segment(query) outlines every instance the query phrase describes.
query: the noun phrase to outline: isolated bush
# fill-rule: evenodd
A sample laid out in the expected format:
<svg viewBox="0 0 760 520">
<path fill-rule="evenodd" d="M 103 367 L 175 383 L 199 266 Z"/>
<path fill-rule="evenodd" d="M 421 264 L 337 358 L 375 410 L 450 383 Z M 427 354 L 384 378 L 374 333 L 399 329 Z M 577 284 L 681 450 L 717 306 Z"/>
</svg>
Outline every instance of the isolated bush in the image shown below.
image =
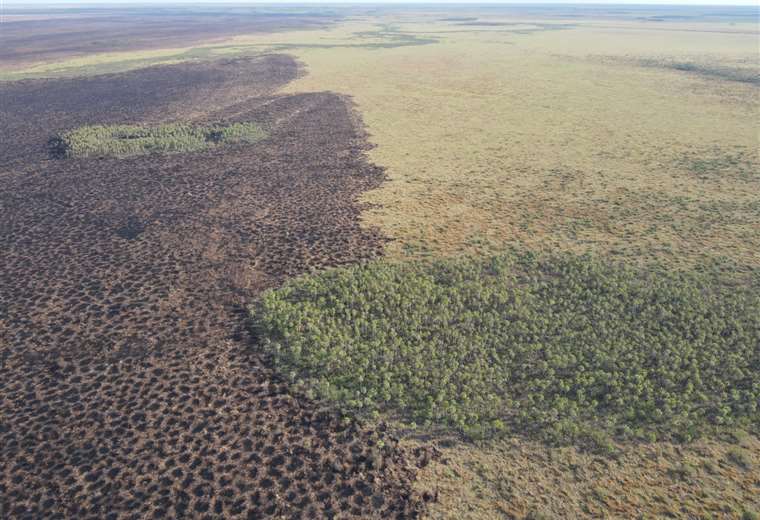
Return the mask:
<svg viewBox="0 0 760 520">
<path fill-rule="evenodd" d="M 553 439 L 602 439 L 607 435 L 648 438 L 673 437 L 687 440 L 714 426 L 757 426 L 760 422 L 760 296 L 749 290 L 724 288 L 714 275 L 650 269 L 646 271 L 611 264 L 586 256 L 509 253 L 491 258 L 404 264 L 378 262 L 301 277 L 265 294 L 252 310 L 256 327 L 264 345 L 282 371 L 328 398 L 360 411 L 391 410 L 417 422 L 447 425 L 478 436 L 510 432 L 531 432 Z"/>
<path fill-rule="evenodd" d="M 64 133 L 54 141 L 56 153 L 69 157 L 113 156 L 122 157 L 159 153 L 175 153 L 199 151 L 222 144 L 253 143 L 265 137 L 265 133 L 262 128 L 254 123 L 247 122 L 225 125 L 196 126 L 178 123 L 150 127 L 134 125 L 86 126 Z"/>
</svg>

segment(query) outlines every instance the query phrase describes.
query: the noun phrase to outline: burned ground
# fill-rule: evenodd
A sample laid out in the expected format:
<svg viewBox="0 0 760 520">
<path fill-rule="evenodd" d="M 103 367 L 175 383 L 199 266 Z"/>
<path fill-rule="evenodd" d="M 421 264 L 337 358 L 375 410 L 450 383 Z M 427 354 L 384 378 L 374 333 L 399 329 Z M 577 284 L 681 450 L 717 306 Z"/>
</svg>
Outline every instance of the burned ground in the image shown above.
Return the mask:
<svg viewBox="0 0 760 520">
<path fill-rule="evenodd" d="M 237 104 L 242 103 L 240 110 L 251 110 L 251 98 L 269 95 L 276 89 L 297 77 L 300 71 L 292 58 L 282 55 L 267 55 L 254 59 L 234 59 L 190 65 L 182 64 L 149 67 L 132 73 L 102 75 L 88 78 L 59 79 L 54 81 L 24 80 L 0 85 L 0 114 L 2 118 L 3 150 L 0 156 L 0 176 L 23 169 L 31 172 L 40 171 L 40 160 L 45 168 L 71 166 L 45 162 L 49 157 L 49 141 L 61 132 L 89 124 L 157 123 L 171 121 L 203 122 L 214 117 L 233 114 Z M 150 164 L 160 164 L 151 159 Z"/>
<path fill-rule="evenodd" d="M 414 517 L 425 501 L 410 490 L 416 469 L 429 455 L 404 452 L 389 433 L 362 428 L 294 392 L 267 365 L 246 329 L 240 306 L 264 288 L 309 269 L 339 265 L 377 256 L 384 246 L 380 233 L 359 226 L 357 196 L 382 182 L 383 172 L 365 160 L 366 140 L 347 100 L 330 93 L 277 96 L 271 92 L 298 74 L 297 63 L 285 56 L 270 56 L 248 60 L 167 66 L 81 80 L 30 81 L 2 85 L 2 127 L 0 252 L 0 516 L 78 518 L 241 517 L 255 518 Z M 181 117 L 198 121 L 255 121 L 267 126 L 269 137 L 257 144 L 179 155 L 112 158 L 58 159 L 51 155 L 46 142 L 58 132 L 84 124 L 172 120 Z"/>
<path fill-rule="evenodd" d="M 323 28 L 338 18 L 329 12 L 308 11 L 296 12 L 261 10 L 249 8 L 230 9 L 167 7 L 155 8 L 129 7 L 112 9 L 85 8 L 65 11 L 65 15 L 55 15 L 56 11 L 47 9 L 38 14 L 28 9 L 7 9 L 0 38 L 0 63 L 14 66 L 44 61 L 58 60 L 75 56 L 86 56 L 92 53 L 129 51 L 177 47 L 242 34 L 316 28 Z"/>
</svg>

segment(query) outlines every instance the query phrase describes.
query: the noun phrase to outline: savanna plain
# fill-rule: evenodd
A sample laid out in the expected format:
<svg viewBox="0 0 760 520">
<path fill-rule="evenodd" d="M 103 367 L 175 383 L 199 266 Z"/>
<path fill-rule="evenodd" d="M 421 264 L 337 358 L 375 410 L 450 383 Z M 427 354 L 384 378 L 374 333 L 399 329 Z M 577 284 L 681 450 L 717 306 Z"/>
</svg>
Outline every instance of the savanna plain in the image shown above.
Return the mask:
<svg viewBox="0 0 760 520">
<path fill-rule="evenodd" d="M 0 205 L 0 517 L 233 517 L 264 518 L 757 518 L 760 511 L 760 68 L 757 7 L 380 5 L 198 8 L 7 9 L 0 33 Z"/>
</svg>

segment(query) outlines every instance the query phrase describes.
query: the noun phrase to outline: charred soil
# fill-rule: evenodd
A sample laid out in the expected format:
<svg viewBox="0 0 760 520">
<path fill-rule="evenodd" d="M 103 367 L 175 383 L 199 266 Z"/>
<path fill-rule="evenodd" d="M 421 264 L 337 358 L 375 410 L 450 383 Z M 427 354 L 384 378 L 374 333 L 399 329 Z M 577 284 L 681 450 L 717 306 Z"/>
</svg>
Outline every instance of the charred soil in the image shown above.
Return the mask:
<svg viewBox="0 0 760 520">
<path fill-rule="evenodd" d="M 279 96 L 272 93 L 300 72 L 290 57 L 274 55 L 252 59 L 155 67 L 126 73 L 73 80 L 25 81 L 0 85 L 2 132 L 6 140 L 0 159 L 0 259 L 0 515 L 4 517 L 114 518 L 211 517 L 285 518 L 413 518 L 424 508 L 424 498 L 411 491 L 416 471 L 431 455 L 403 450 L 389 432 L 362 427 L 292 391 L 271 368 L 247 333 L 241 305 L 264 289 L 305 271 L 372 258 L 382 253 L 384 237 L 377 231 L 360 227 L 358 196 L 383 182 L 383 171 L 365 161 L 366 141 L 348 100 L 330 93 Z M 112 158 L 60 159 L 46 145 L 53 135 L 86 124 L 142 123 L 178 120 L 256 122 L 266 126 L 269 136 L 258 143 L 177 155 Z"/>
<path fill-rule="evenodd" d="M 96 53 L 134 51 L 178 47 L 245 34 L 323 28 L 334 22 L 338 17 L 328 12 L 315 11 L 300 13 L 277 12 L 243 8 L 236 10 L 173 8 L 128 7 L 111 9 L 85 8 L 56 15 L 56 11 L 47 9 L 41 13 L 29 13 L 28 9 L 17 10 L 8 7 L 0 36 L 0 67 L 53 61 Z"/>
</svg>

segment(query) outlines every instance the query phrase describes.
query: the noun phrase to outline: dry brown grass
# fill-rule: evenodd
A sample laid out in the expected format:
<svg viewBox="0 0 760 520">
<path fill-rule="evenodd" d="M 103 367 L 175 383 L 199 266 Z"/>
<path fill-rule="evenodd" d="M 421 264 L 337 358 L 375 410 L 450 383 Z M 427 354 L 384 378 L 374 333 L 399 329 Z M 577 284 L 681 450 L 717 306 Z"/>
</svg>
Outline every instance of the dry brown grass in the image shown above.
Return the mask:
<svg viewBox="0 0 760 520">
<path fill-rule="evenodd" d="M 377 146 L 371 158 L 387 167 L 392 181 L 365 198 L 378 206 L 365 214 L 367 223 L 379 225 L 397 239 L 389 252 L 398 257 L 489 251 L 510 243 L 537 248 L 591 250 L 638 260 L 657 257 L 680 265 L 723 254 L 741 263 L 760 265 L 760 205 L 757 193 L 760 186 L 756 86 L 630 62 L 632 53 L 645 59 L 671 49 L 679 56 L 701 56 L 701 60 L 746 60 L 755 39 L 747 34 L 688 33 L 636 26 L 614 30 L 592 26 L 519 35 L 499 30 L 444 33 L 441 24 L 398 24 L 399 29 L 441 38 L 438 44 L 398 49 L 296 49 L 310 72 L 290 88 L 298 90 L 337 90 L 354 96 Z"/>
<path fill-rule="evenodd" d="M 444 450 L 444 461 L 428 466 L 419 476 L 420 488 L 437 490 L 439 501 L 431 506 L 430 519 L 563 518 L 597 517 L 612 518 L 738 518 L 746 511 L 760 511 L 760 484 L 756 473 L 760 463 L 760 439 L 746 434 L 740 441 L 701 440 L 685 446 L 663 443 L 617 446 L 618 454 L 613 458 L 583 453 L 571 447 L 558 448 L 516 439 L 480 447 L 460 444 Z"/>
</svg>

